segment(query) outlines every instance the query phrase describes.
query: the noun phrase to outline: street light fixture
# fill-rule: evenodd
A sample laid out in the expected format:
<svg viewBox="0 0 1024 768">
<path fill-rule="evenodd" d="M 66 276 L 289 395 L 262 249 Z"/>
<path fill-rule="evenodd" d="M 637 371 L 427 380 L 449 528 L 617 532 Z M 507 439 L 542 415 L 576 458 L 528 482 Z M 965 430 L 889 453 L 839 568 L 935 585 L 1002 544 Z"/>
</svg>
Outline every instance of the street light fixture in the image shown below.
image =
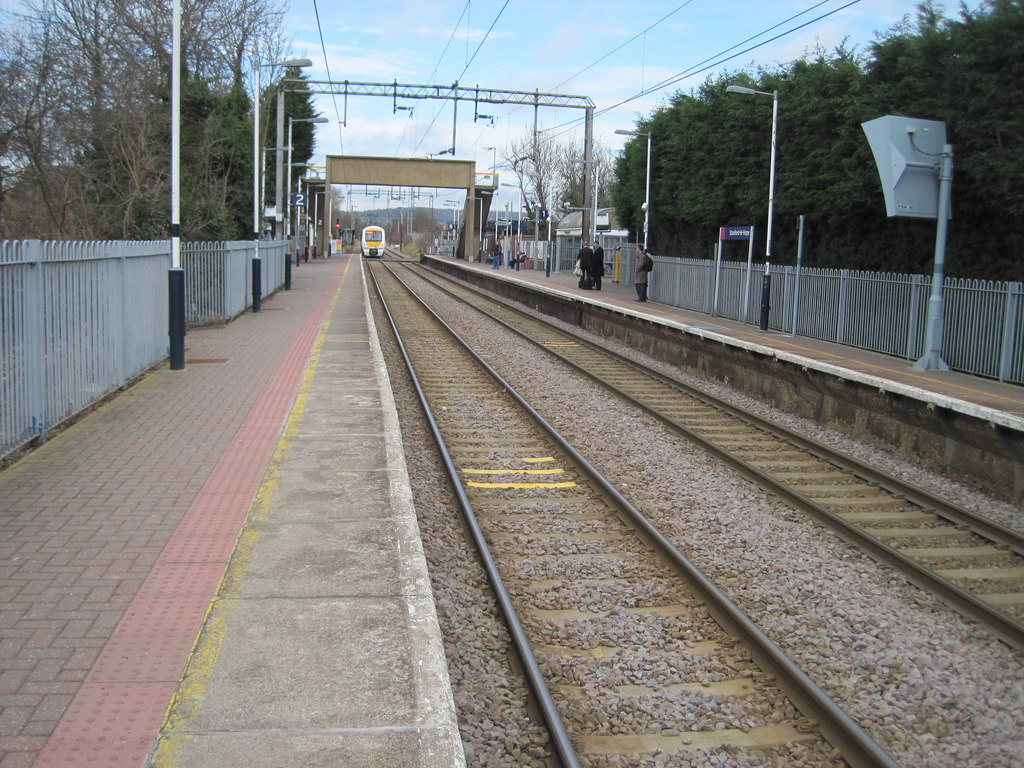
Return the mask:
<svg viewBox="0 0 1024 768">
<path fill-rule="evenodd" d="M 295 118 L 289 115 L 288 120 L 287 161 L 289 183 L 288 188 L 289 197 L 288 202 L 286 238 L 292 239 L 292 216 L 293 200 L 290 187 L 291 173 L 291 168 L 297 166 L 306 167 L 306 163 L 293 164 L 292 160 L 293 146 L 293 123 L 307 123 L 320 124 L 329 122 L 326 117 Z M 298 265 L 297 242 L 292 249 L 292 256 Z M 298 193 L 298 179 L 295 186 Z"/>
<path fill-rule="evenodd" d="M 497 146 L 492 146 L 490 147 L 482 147 L 483 150 L 488 151 L 492 151 L 492 162 L 491 171 L 496 173 L 496 154 Z"/>
<path fill-rule="evenodd" d="M 458 217 L 460 208 L 463 204 L 461 201 L 449 200 L 443 202 L 445 206 L 451 206 L 453 209 L 453 214 L 452 235 L 451 239 L 453 243 L 452 248 L 452 257 L 456 259 L 457 255 L 459 224 Z"/>
<path fill-rule="evenodd" d="M 643 205 L 644 217 L 644 228 L 643 245 L 646 252 L 648 245 L 649 219 L 650 197 L 651 163 L 651 157 L 652 145 L 651 132 L 630 131 L 621 129 L 616 129 L 615 133 L 621 135 L 633 136 L 637 137 L 642 136 L 647 136 L 647 159 L 646 170 L 645 201 Z"/>
<path fill-rule="evenodd" d="M 524 191 L 521 185 L 515 184 L 502 183 L 500 186 L 505 187 L 515 188 L 519 190 L 519 210 L 517 216 L 517 243 L 515 249 L 516 253 L 513 255 L 518 255 L 518 251 L 522 249 L 522 214 L 524 206 Z"/>
<path fill-rule="evenodd" d="M 772 253 L 772 235 L 776 161 L 779 91 L 762 91 L 739 85 L 728 85 L 725 92 L 752 95 L 764 95 L 773 97 L 769 191 L 766 236 L 765 268 L 762 284 L 762 291 L 760 311 L 760 330 L 767 331 L 770 306 L 770 264 Z"/>
<path fill-rule="evenodd" d="M 259 241 L 261 232 L 262 194 L 260 138 L 260 102 L 261 96 L 260 77 L 262 68 L 278 66 L 289 68 L 299 68 L 312 66 L 311 59 L 292 59 L 266 64 L 254 63 L 254 70 L 253 134 L 253 177 L 254 181 L 253 200 L 254 252 L 252 263 L 252 290 L 253 312 L 260 312 L 261 288 L 261 266 L 259 252 Z"/>
</svg>

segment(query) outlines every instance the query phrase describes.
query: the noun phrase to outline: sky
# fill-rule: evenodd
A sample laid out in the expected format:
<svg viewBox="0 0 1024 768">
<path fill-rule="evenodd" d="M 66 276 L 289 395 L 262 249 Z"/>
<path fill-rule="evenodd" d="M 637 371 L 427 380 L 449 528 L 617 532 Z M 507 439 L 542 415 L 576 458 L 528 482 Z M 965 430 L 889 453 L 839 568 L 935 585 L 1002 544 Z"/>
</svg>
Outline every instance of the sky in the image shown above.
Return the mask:
<svg viewBox="0 0 1024 768">
<path fill-rule="evenodd" d="M 434 85 L 564 94 L 589 97 L 595 103 L 594 136 L 603 148 L 616 153 L 627 139 L 614 131 L 634 129 L 638 118 L 650 115 L 677 91 L 690 92 L 707 77 L 787 63 L 821 47 L 828 52 L 845 41 L 846 47 L 863 51 L 877 37 L 905 17 L 915 19 L 918 0 L 593 0 L 571 3 L 560 0 L 364 0 L 360 2 L 293 0 L 285 19 L 285 34 L 293 36 L 292 55 L 313 60 L 305 74 L 316 81 Z M 533 107 L 483 104 L 476 111 L 492 118 L 474 120 L 474 103 L 460 101 L 456 121 L 451 100 L 396 100 L 388 96 L 316 96 L 315 107 L 330 122 L 317 125 L 314 164 L 323 164 L 326 154 L 424 158 L 450 148 L 455 125 L 455 159 L 477 161 L 478 171 L 489 171 L 512 141 L 530 136 L 534 123 Z M 541 108 L 537 115 L 538 128 L 562 142 L 583 143 L 582 109 Z M 766 104 L 766 142 L 768 138 L 770 106 Z"/>
</svg>

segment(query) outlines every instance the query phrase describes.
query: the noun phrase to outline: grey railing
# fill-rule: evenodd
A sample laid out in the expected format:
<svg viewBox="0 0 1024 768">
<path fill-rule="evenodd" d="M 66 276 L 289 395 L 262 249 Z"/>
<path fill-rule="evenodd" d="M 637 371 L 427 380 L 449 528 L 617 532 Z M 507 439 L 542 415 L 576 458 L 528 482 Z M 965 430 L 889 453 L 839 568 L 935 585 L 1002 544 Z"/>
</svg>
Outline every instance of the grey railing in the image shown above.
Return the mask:
<svg viewBox="0 0 1024 768">
<path fill-rule="evenodd" d="M 170 241 L 124 242 L 30 241 L 0 241 L 0 457 L 24 444 L 46 436 L 46 432 L 168 356 L 168 271 L 171 264 Z M 191 324 L 230 320 L 251 305 L 251 265 L 254 243 L 253 242 L 183 244 L 181 260 L 186 286 L 186 321 Z M 261 293 L 269 294 L 284 284 L 285 242 L 260 242 Z"/>
<path fill-rule="evenodd" d="M 768 331 L 820 339 L 916 361 L 924 355 L 926 312 L 931 289 L 931 276 L 772 266 Z M 1024 283 L 946 278 L 943 287 L 945 323 L 942 359 L 954 370 L 1016 384 L 1024 384 Z M 655 268 L 649 277 L 649 296 L 653 301 L 717 317 L 759 325 L 763 264 L 654 256 Z M 528 269 L 545 270 L 545 255 L 551 253 L 551 272 L 571 272 L 580 246 L 580 238 L 562 237 L 551 243 L 523 243 L 530 258 Z M 606 262 L 614 265 L 618 247 L 618 282 L 632 283 L 635 243 L 605 242 Z"/>
<path fill-rule="evenodd" d="M 772 266 L 768 330 L 836 342 L 915 361 L 924 355 L 926 317 L 932 277 L 928 276 Z M 1016 384 L 1024 384 L 1024 283 L 947 278 L 943 285 L 945 323 L 942 358 L 951 369 Z M 655 257 L 656 266 L 650 277 L 649 297 L 658 302 L 742 322 L 759 323 L 763 264 Z M 623 270 L 623 282 L 628 282 L 631 271 Z"/>
</svg>

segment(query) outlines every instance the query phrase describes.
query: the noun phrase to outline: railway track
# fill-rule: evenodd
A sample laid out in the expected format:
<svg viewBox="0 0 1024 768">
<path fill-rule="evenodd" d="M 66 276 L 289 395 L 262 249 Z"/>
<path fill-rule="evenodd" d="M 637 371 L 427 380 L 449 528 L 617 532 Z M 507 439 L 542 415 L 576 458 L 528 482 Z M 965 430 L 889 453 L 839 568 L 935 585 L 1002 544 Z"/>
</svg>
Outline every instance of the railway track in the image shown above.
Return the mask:
<svg viewBox="0 0 1024 768">
<path fill-rule="evenodd" d="M 623 497 L 533 411 L 495 372 L 463 346 L 434 314 L 417 301 L 382 262 L 368 266 L 437 435 L 444 462 L 551 733 L 562 765 L 601 764 L 615 757 L 657 752 L 679 761 L 751 749 L 773 764 L 895 766 L 894 762 Z"/>
<path fill-rule="evenodd" d="M 483 313 L 669 425 L 765 489 L 816 518 L 846 540 L 893 567 L 918 586 L 936 594 L 962 613 L 977 619 L 1013 648 L 1024 649 L 1024 536 L 942 498 L 629 359 L 594 344 L 583 337 L 550 324 L 514 306 L 438 274 L 415 269 L 418 276 Z"/>
</svg>

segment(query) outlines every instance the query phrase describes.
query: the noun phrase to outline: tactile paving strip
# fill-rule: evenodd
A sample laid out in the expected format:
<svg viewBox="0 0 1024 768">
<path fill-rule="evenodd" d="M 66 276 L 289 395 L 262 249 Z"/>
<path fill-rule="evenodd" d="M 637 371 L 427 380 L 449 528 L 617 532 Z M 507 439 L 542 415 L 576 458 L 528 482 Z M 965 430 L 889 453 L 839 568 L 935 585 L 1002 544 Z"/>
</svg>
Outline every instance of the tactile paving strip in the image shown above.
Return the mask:
<svg viewBox="0 0 1024 768">
<path fill-rule="evenodd" d="M 34 764 L 38 767 L 98 766 L 102 768 L 137 767 L 146 760 L 235 543 L 260 484 L 289 413 L 316 337 L 346 272 L 341 269 L 272 376 L 245 421 L 165 547 Z"/>
</svg>

